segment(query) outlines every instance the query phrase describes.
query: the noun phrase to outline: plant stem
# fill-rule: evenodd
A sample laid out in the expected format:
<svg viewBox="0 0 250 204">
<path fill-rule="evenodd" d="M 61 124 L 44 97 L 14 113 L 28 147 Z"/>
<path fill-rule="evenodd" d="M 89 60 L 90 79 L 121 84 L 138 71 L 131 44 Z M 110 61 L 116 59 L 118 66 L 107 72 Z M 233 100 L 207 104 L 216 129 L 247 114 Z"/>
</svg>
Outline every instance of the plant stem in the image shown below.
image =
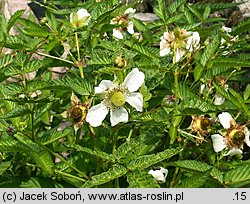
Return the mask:
<svg viewBox="0 0 250 204">
<path fill-rule="evenodd" d="M 78 57 L 77 58 L 79 62 L 81 58 L 80 57 L 79 43 L 78 37 L 78 33 L 76 32 L 75 32 L 75 39 L 77 50 L 77 55 Z"/>
<path fill-rule="evenodd" d="M 63 157 L 59 154 L 52 151 L 52 150 L 40 143 L 39 142 L 40 146 L 41 146 L 46 150 L 52 154 L 56 157 L 58 158 L 63 162 L 69 166 L 69 167 L 77 172 L 82 176 L 87 179 L 90 178 L 82 172 L 71 164 Z"/>
<path fill-rule="evenodd" d="M 74 65 L 74 62 L 64 59 L 58 57 L 43 53 L 39 52 L 36 52 L 36 54 L 47 57 L 54 59 L 55 59 L 69 63 Z"/>
<path fill-rule="evenodd" d="M 83 182 L 86 182 L 86 180 L 84 179 L 70 174 L 56 170 L 55 171 L 55 172 L 64 176 L 72 178 Z"/>
</svg>

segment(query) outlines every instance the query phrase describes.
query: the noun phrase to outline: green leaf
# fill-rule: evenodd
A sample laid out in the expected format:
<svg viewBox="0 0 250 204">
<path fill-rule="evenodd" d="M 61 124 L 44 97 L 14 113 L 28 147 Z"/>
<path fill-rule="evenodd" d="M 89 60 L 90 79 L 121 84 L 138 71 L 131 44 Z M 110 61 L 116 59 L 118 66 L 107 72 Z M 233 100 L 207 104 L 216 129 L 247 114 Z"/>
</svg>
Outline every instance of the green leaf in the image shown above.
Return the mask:
<svg viewBox="0 0 250 204">
<path fill-rule="evenodd" d="M 166 10 L 166 5 L 165 0 L 157 0 L 158 6 L 154 8 L 155 13 L 162 19 L 164 23 L 165 23 L 168 16 Z"/>
<path fill-rule="evenodd" d="M 173 1 L 173 2 L 168 8 L 168 9 L 171 14 L 175 13 L 178 8 L 182 5 L 186 3 L 186 0 L 175 0 L 177 1 Z"/>
<path fill-rule="evenodd" d="M 203 14 L 203 19 L 207 19 L 209 17 L 211 10 L 211 9 L 209 5 L 207 5 Z"/>
<path fill-rule="evenodd" d="M 66 89 L 70 90 L 71 89 L 75 91 L 77 93 L 81 95 L 84 95 L 89 96 L 92 91 L 92 86 L 85 80 L 81 78 L 77 77 L 73 76 L 75 75 L 69 76 L 69 75 L 65 77 L 66 78 L 51 81 L 48 86 L 44 87 L 44 89 L 54 89 L 59 90 Z"/>
<path fill-rule="evenodd" d="M 221 183 L 223 182 L 223 176 L 222 172 L 221 172 L 216 168 L 215 167 L 208 164 L 204 162 L 197 161 L 191 160 L 184 160 L 180 161 L 172 162 L 168 163 L 168 166 L 173 166 L 182 168 L 187 169 L 192 171 L 201 172 L 205 172 L 211 169 L 211 173 L 210 174 L 213 178 L 217 180 Z"/>
<path fill-rule="evenodd" d="M 41 177 L 31 177 L 28 181 L 24 181 L 21 183 L 19 187 L 22 188 L 62 188 L 63 186 L 57 183 L 55 180 L 47 178 Z"/>
<path fill-rule="evenodd" d="M 13 56 L 10 54 L 7 54 L 3 55 L 0 59 L 0 68 L 4 67 L 8 65 L 12 62 Z"/>
<path fill-rule="evenodd" d="M 88 148 L 80 146 L 81 145 L 71 144 L 66 144 L 67 147 L 72 148 L 78 151 L 85 152 L 89 154 L 102 159 L 108 161 L 114 162 L 115 160 L 115 158 L 111 155 L 107 153 L 96 149 L 97 150 L 92 150 Z"/>
<path fill-rule="evenodd" d="M 23 26 L 25 27 L 22 30 L 21 28 L 21 32 L 29 36 L 34 36 L 46 38 L 48 36 L 52 34 L 46 29 L 40 26 L 33 22 L 26 19 L 20 18 L 18 19 L 18 23 L 19 23 Z"/>
<path fill-rule="evenodd" d="M 66 135 L 72 134 L 72 128 L 65 128 L 64 130 L 60 131 L 57 130 L 57 128 L 54 128 L 44 132 L 40 132 L 38 135 L 38 139 L 43 145 L 47 145 L 52 143 L 62 138 L 68 136 Z"/>
<path fill-rule="evenodd" d="M 159 185 L 152 175 L 148 174 L 148 172 L 147 171 L 143 171 L 137 170 L 127 174 L 127 180 L 129 184 L 129 188 L 157 188 L 161 187 Z"/>
<path fill-rule="evenodd" d="M 248 84 L 244 92 L 243 97 L 246 102 L 247 100 L 250 96 L 250 84 Z"/>
<path fill-rule="evenodd" d="M 248 17 L 241 21 L 240 22 L 237 26 L 232 28 L 232 32 L 229 34 L 233 35 L 237 35 L 242 33 L 246 31 L 249 31 L 250 25 L 250 18 Z"/>
<path fill-rule="evenodd" d="M 28 152 L 29 150 L 28 148 L 18 141 L 11 139 L 5 139 L 0 141 L 0 151 L 3 152 Z"/>
<path fill-rule="evenodd" d="M 139 144 L 138 140 L 132 139 L 129 141 L 127 141 L 121 145 L 119 147 L 116 151 L 114 155 L 117 160 L 119 160 L 124 157 L 130 152 L 137 148 L 140 143 Z"/>
<path fill-rule="evenodd" d="M 14 135 L 15 137 L 20 142 L 30 150 L 28 151 L 30 151 L 34 152 L 38 154 L 43 151 L 43 148 L 39 145 L 36 143 L 35 143 L 29 138 L 25 135 L 21 133 L 18 132 L 18 133 Z"/>
<path fill-rule="evenodd" d="M 122 176 L 127 173 L 127 169 L 123 166 L 118 164 L 116 164 L 107 171 L 100 174 L 96 175 L 91 178 L 91 180 L 87 181 L 83 186 L 84 188 L 88 188 L 100 185 L 106 183 L 110 181 L 118 178 Z"/>
<path fill-rule="evenodd" d="M 196 174 L 192 174 L 191 176 L 186 177 L 179 182 L 181 183 L 179 183 L 174 187 L 177 188 L 199 188 L 203 186 L 209 178 L 209 174 L 210 172 L 208 169 L 208 171 L 204 173 L 204 172 Z"/>
<path fill-rule="evenodd" d="M 1 162 L 0 165 L 0 175 L 1 175 L 10 167 L 11 163 L 12 162 L 7 161 L 5 162 Z"/>
<path fill-rule="evenodd" d="M 17 11 L 13 14 L 8 22 L 7 27 L 7 31 L 8 33 L 16 21 L 17 20 L 19 19 L 22 14 L 23 14 L 25 10 L 19 10 Z"/>
<path fill-rule="evenodd" d="M 243 110 L 244 110 L 245 113 L 249 116 L 250 116 L 250 113 L 249 113 L 247 105 L 246 105 L 244 100 L 243 100 L 242 96 L 232 89 L 230 88 L 228 88 L 228 92 L 224 90 L 225 89 L 219 86 L 214 82 L 213 81 L 213 85 L 216 89 L 223 97 L 227 99 L 231 102 L 237 107 Z"/>
<path fill-rule="evenodd" d="M 203 112 L 206 112 L 216 110 L 216 106 L 207 101 L 203 100 L 204 99 L 199 99 L 193 92 L 190 88 L 181 83 L 179 86 L 179 89 L 180 97 L 182 101 L 180 105 L 182 110 L 189 109 L 199 110 Z"/>
<path fill-rule="evenodd" d="M 43 174 L 46 175 L 52 175 L 54 171 L 53 169 L 54 165 L 53 161 L 50 155 L 47 151 L 43 151 L 39 153 L 32 152 L 32 154 L 36 163 L 37 163 L 39 167 L 43 170 Z"/>
<path fill-rule="evenodd" d="M 4 119 L 8 119 L 17 117 L 22 116 L 29 114 L 30 114 L 30 110 L 28 109 L 23 108 L 19 107 L 15 109 L 10 112 L 3 114 L 5 115 L 0 115 L 0 120 Z"/>
<path fill-rule="evenodd" d="M 151 47 L 147 47 L 140 44 L 138 44 L 134 43 L 134 44 L 128 41 L 126 41 L 125 44 L 127 46 L 133 50 L 145 56 L 146 57 L 148 57 L 154 59 L 158 61 L 159 60 L 158 51 L 159 53 L 158 49 Z"/>
<path fill-rule="evenodd" d="M 239 187 L 243 186 L 247 184 L 250 184 L 250 166 L 248 163 L 247 165 L 237 166 L 236 168 L 225 173 L 224 180 L 225 180 L 225 184 L 230 187 Z"/>
<path fill-rule="evenodd" d="M 173 156 L 179 153 L 179 152 L 183 150 L 179 148 L 175 148 L 177 149 L 166 149 L 165 151 L 157 153 L 158 154 L 147 155 L 141 156 L 135 159 L 128 163 L 127 168 L 132 171 L 137 169 L 141 169 L 141 170 L 146 168 L 157 163 L 172 157 Z"/>
<path fill-rule="evenodd" d="M 220 37 L 218 36 L 213 36 L 212 39 L 214 39 L 205 49 L 203 54 L 202 55 L 200 62 L 203 67 L 205 67 L 207 63 L 215 54 L 220 44 Z"/>
<path fill-rule="evenodd" d="M 201 21 L 203 21 L 203 17 L 196 8 L 192 5 L 187 5 L 188 9 Z"/>
<path fill-rule="evenodd" d="M 209 61 L 209 67 L 215 68 L 218 67 L 222 68 L 223 67 L 227 68 L 232 67 L 230 68 L 241 67 L 250 67 L 250 62 L 246 60 L 244 61 L 240 59 L 234 58 L 214 58 Z"/>
</svg>

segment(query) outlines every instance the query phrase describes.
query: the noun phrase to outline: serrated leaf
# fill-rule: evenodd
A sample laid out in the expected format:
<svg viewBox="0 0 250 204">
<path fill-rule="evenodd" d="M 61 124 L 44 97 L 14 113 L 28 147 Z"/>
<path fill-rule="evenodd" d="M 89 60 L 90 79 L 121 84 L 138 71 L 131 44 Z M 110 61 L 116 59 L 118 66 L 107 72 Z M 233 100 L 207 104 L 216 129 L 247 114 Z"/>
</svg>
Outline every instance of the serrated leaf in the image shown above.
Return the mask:
<svg viewBox="0 0 250 204">
<path fill-rule="evenodd" d="M 134 150 L 139 144 L 139 142 L 137 140 L 133 139 L 132 139 L 128 142 L 126 142 L 119 146 L 119 147 L 116 151 L 114 155 L 117 160 L 121 159 L 122 158 L 127 155 L 130 151 Z"/>
<path fill-rule="evenodd" d="M 5 138 L 5 140 L 1 140 L 0 143 L 0 151 L 3 152 L 27 152 L 29 151 L 28 148 L 18 141 L 11 139 L 6 140 Z"/>
<path fill-rule="evenodd" d="M 244 92 L 243 97 L 245 101 L 250 97 L 250 84 L 248 84 Z"/>
<path fill-rule="evenodd" d="M 19 18 L 18 20 L 18 24 L 19 23 L 23 26 L 25 27 L 20 31 L 27 35 L 32 36 L 42 37 L 45 38 L 50 35 L 52 34 L 44 28 L 31 21 L 27 20 L 28 19 Z"/>
<path fill-rule="evenodd" d="M 0 68 L 4 67 L 8 65 L 12 62 L 13 56 L 10 54 L 7 54 L 3 55 L 0 59 Z"/>
<path fill-rule="evenodd" d="M 232 89 L 230 88 L 228 88 L 228 92 L 224 90 L 225 89 L 219 86 L 214 82 L 213 81 L 213 85 L 216 89 L 223 97 L 227 99 L 231 102 L 236 106 L 241 109 L 244 110 L 245 113 L 249 116 L 250 114 L 248 110 L 247 104 L 246 106 L 244 99 L 243 101 L 242 96 Z"/>
<path fill-rule="evenodd" d="M 225 173 L 224 180 L 226 185 L 233 187 L 241 187 L 241 185 L 245 185 L 250 183 L 250 165 L 248 164 L 249 165 L 240 166 L 236 167 L 236 168 Z"/>
<path fill-rule="evenodd" d="M 4 119 L 8 119 L 17 117 L 22 116 L 29 114 L 30 114 L 30 110 L 28 109 L 18 107 L 18 108 L 15 109 L 9 112 L 4 114 L 5 115 L 0 115 L 0 120 Z"/>
<path fill-rule="evenodd" d="M 22 188 L 62 188 L 63 186 L 57 183 L 55 180 L 47 178 L 39 177 L 32 177 L 27 181 L 23 181 L 20 185 L 19 187 Z"/>
<path fill-rule="evenodd" d="M 250 18 L 248 18 L 250 17 L 246 18 L 242 21 L 235 27 L 232 28 L 232 32 L 229 34 L 236 35 L 237 35 L 249 30 L 250 24 Z"/>
<path fill-rule="evenodd" d="M 168 10 L 169 10 L 171 14 L 175 13 L 178 8 L 182 5 L 186 3 L 186 0 L 177 0 L 173 2 L 168 8 Z"/>
<path fill-rule="evenodd" d="M 24 134 L 18 132 L 18 133 L 14 135 L 16 139 L 29 149 L 29 151 L 30 151 L 34 152 L 38 154 L 43 151 L 43 148 L 39 145 L 36 143 L 35 143 L 29 138 L 25 135 L 22 135 Z"/>
<path fill-rule="evenodd" d="M 129 188 L 157 188 L 161 187 L 159 185 L 152 175 L 148 174 L 148 172 L 147 171 L 143 171 L 137 170 L 127 174 L 127 180 L 129 184 Z"/>
<path fill-rule="evenodd" d="M 54 164 L 52 159 L 50 155 L 47 151 L 43 151 L 39 153 L 32 152 L 32 154 L 36 163 L 37 163 L 39 167 L 43 170 L 43 174 L 46 175 L 51 175 L 53 174 L 53 170 Z"/>
<path fill-rule="evenodd" d="M 58 90 L 66 89 L 70 90 L 71 89 L 75 91 L 77 93 L 81 95 L 84 95 L 89 96 L 92 91 L 92 86 L 85 80 L 79 77 L 71 76 L 66 76 L 65 78 L 51 81 L 51 83 L 47 86 L 43 88 L 46 89 L 60 89 Z"/>
<path fill-rule="evenodd" d="M 151 59 L 159 60 L 158 53 L 158 49 L 151 47 L 147 47 L 140 44 L 138 44 L 134 43 L 134 44 L 128 41 L 126 41 L 125 44 L 127 46 L 131 49 L 145 56 L 146 57 L 153 58 Z"/>
<path fill-rule="evenodd" d="M 220 67 L 220 68 L 224 67 L 229 68 L 229 67 L 233 68 L 238 67 L 250 67 L 250 62 L 246 60 L 245 61 L 240 59 L 234 58 L 216 58 L 212 59 L 209 63 L 209 67 Z"/>
<path fill-rule="evenodd" d="M 122 176 L 127 173 L 127 169 L 123 166 L 122 165 L 116 164 L 107 171 L 100 174 L 96 175 L 91 178 L 92 179 L 88 181 L 81 187 L 88 188 L 100 185 L 106 183 L 110 181 L 118 178 Z"/>
<path fill-rule="evenodd" d="M 148 167 L 164 160 L 170 158 L 175 155 L 179 153 L 179 152 L 183 150 L 179 148 L 175 148 L 177 149 L 166 149 L 165 151 L 157 153 L 158 154 L 147 155 L 141 156 L 133 160 L 127 164 L 127 168 L 132 171 L 138 169 L 144 169 Z"/>
<path fill-rule="evenodd" d="M 95 156 L 104 160 L 114 162 L 115 160 L 115 158 L 113 157 L 114 156 L 107 153 L 96 149 L 97 150 L 92 150 L 88 148 L 80 146 L 81 145 L 72 144 L 68 144 L 64 146 L 66 146 L 77 150 L 78 151 L 85 152 L 91 155 Z"/>
<path fill-rule="evenodd" d="M 7 31 L 8 33 L 18 18 L 20 18 L 20 17 L 24 12 L 26 10 L 19 10 L 15 12 L 11 17 L 8 22 L 7 27 Z"/>
<path fill-rule="evenodd" d="M 200 62 L 203 67 L 205 67 L 208 61 L 214 56 L 216 51 L 217 51 L 217 47 L 218 48 L 220 43 L 220 39 L 219 36 L 215 36 L 214 35 L 213 40 L 205 49 L 202 55 Z"/>
<path fill-rule="evenodd" d="M 173 166 L 182 168 L 187 169 L 193 171 L 199 172 L 203 172 L 207 171 L 211 169 L 211 173 L 210 174 L 213 178 L 217 180 L 221 183 L 223 182 L 223 176 L 222 172 L 221 172 L 216 168 L 215 167 L 208 164 L 204 162 L 197 161 L 191 160 L 184 160 L 180 161 L 172 162 L 168 163 L 169 166 Z"/>
<path fill-rule="evenodd" d="M 52 143 L 62 138 L 67 136 L 68 134 L 72 134 L 72 129 L 70 128 L 65 128 L 64 130 L 60 131 L 57 130 L 57 128 L 53 128 L 53 129 L 43 132 L 40 132 L 38 135 L 39 143 L 40 141 L 43 145 L 47 145 Z"/>
<path fill-rule="evenodd" d="M 204 173 L 204 172 L 197 174 L 192 174 L 192 176 L 187 177 L 181 180 L 181 182 L 176 185 L 175 188 L 199 188 L 203 186 L 209 178 L 209 175 L 210 171 L 209 171 Z"/>
<path fill-rule="evenodd" d="M 0 175 L 1 175 L 10 167 L 11 163 L 12 162 L 6 161 L 7 162 L 3 161 L 5 162 L 2 161 L 0 164 Z"/>
</svg>

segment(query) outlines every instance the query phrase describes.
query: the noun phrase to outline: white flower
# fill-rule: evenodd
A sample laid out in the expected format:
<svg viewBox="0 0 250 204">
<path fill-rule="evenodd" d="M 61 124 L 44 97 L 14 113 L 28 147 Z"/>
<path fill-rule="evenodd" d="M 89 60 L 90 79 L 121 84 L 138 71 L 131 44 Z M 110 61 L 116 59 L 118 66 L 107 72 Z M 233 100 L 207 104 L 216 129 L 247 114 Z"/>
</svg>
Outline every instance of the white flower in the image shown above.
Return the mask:
<svg viewBox="0 0 250 204">
<path fill-rule="evenodd" d="M 228 27 L 224 26 L 222 26 L 222 28 L 224 31 L 228 33 L 232 31 L 232 29 Z"/>
<path fill-rule="evenodd" d="M 161 36 L 160 47 L 160 56 L 164 56 L 170 54 L 172 48 L 174 53 L 173 59 L 173 63 L 175 63 L 179 61 L 186 53 L 187 52 L 192 52 L 196 51 L 199 47 L 200 37 L 198 32 L 189 32 L 184 29 L 182 29 L 176 28 L 174 31 L 164 32 L 163 36 Z"/>
<path fill-rule="evenodd" d="M 218 115 L 219 120 L 221 124 L 224 128 L 224 129 L 228 129 L 230 128 L 232 123 L 234 123 L 234 120 L 231 115 L 227 112 L 222 112 L 222 113 Z"/>
<path fill-rule="evenodd" d="M 132 21 L 129 21 L 129 19 L 133 17 L 135 12 L 136 12 L 136 9 L 130 8 L 128 8 L 124 13 L 124 14 L 115 18 L 113 18 L 110 22 L 110 24 L 115 25 L 120 25 L 120 27 L 116 28 L 113 29 L 113 36 L 119 39 L 123 39 L 126 31 L 131 34 L 135 33 L 134 32 L 134 25 Z"/>
<path fill-rule="evenodd" d="M 198 32 L 194 32 L 193 31 L 192 36 L 189 37 L 187 41 L 186 49 L 190 51 L 191 52 L 192 52 L 196 51 L 199 47 L 200 37 Z"/>
<path fill-rule="evenodd" d="M 175 37 L 173 32 L 164 32 L 163 36 L 161 36 L 160 47 L 160 56 L 164 56 L 170 53 L 171 42 L 172 43 L 174 41 Z"/>
<path fill-rule="evenodd" d="M 70 20 L 71 24 L 75 27 L 80 27 L 87 26 L 91 18 L 91 16 L 88 12 L 87 10 L 82 8 L 83 9 L 79 9 L 76 13 L 74 12 L 70 14 Z"/>
<path fill-rule="evenodd" d="M 143 99 L 142 95 L 138 92 L 136 92 L 139 88 L 144 82 L 145 75 L 138 68 L 134 68 L 126 77 L 123 83 L 119 85 L 109 80 L 102 80 L 98 87 L 95 87 L 95 94 L 103 94 L 103 99 L 100 104 L 91 107 L 87 114 L 86 121 L 90 123 L 91 126 L 96 127 L 101 125 L 106 116 L 110 112 L 110 116 L 111 126 L 114 126 L 121 122 L 128 122 L 128 111 L 122 106 L 127 102 L 138 111 L 142 112 L 143 104 Z"/>
<path fill-rule="evenodd" d="M 164 182 L 166 181 L 167 173 L 168 175 L 168 170 L 164 168 L 160 167 L 160 170 L 150 170 L 148 173 L 152 175 L 155 179 L 155 180 L 159 181 Z"/>
<path fill-rule="evenodd" d="M 216 92 L 214 96 L 214 103 L 213 101 L 214 105 L 222 105 L 225 101 L 225 99 L 220 93 Z M 224 87 L 223 87 L 225 91 L 228 91 L 228 85 L 226 84 L 224 84 Z"/>
<path fill-rule="evenodd" d="M 226 130 L 225 134 L 221 135 L 222 134 L 215 134 L 211 136 L 213 144 L 213 148 L 215 152 L 219 152 L 223 150 L 223 149 L 227 149 L 229 151 L 223 156 L 228 156 L 228 155 L 232 156 L 238 154 L 242 154 L 242 152 L 243 144 L 246 143 L 250 148 L 250 141 L 249 139 L 250 133 L 247 127 L 245 126 L 238 126 L 232 117 L 228 112 L 224 112 L 220 114 L 219 113 L 218 117 L 221 124 L 224 128 Z"/>
</svg>

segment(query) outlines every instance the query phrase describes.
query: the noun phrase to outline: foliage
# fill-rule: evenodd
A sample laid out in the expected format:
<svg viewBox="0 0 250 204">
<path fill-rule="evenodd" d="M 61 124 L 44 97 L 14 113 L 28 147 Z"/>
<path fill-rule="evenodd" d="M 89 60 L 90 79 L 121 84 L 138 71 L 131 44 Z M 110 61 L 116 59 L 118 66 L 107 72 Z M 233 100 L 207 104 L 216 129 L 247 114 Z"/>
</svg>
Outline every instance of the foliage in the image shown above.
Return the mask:
<svg viewBox="0 0 250 204">
<path fill-rule="evenodd" d="M 249 58 L 249 29 L 250 19 L 246 18 L 228 31 L 223 28 L 227 19 L 215 17 L 215 12 L 236 8 L 237 3 L 203 3 L 191 4 L 184 0 L 171 1 L 157 0 L 153 9 L 159 19 L 152 22 L 144 22 L 134 16 L 125 15 L 125 19 L 133 22 L 135 33 L 131 35 L 125 25 L 122 30 L 123 40 L 113 36 L 113 30 L 119 29 L 120 24 L 109 23 L 117 17 L 121 17 L 128 8 L 136 8 L 140 1 L 126 5 L 117 1 L 76 0 L 72 2 L 63 0 L 42 2 L 36 0 L 32 2 L 47 9 L 44 18 L 36 19 L 33 15 L 26 19 L 22 18 L 23 10 L 18 11 L 8 20 L 2 14 L 0 18 L 0 182 L 0 187 L 104 187 L 157 188 L 161 187 L 184 188 L 213 187 L 250 187 L 250 148 L 247 144 L 241 145 L 242 155 L 225 156 L 226 150 L 215 152 L 211 135 L 221 133 L 226 138 L 232 129 L 249 128 L 250 111 Z M 138 92 L 143 98 L 143 112 L 137 111 L 127 104 L 124 105 L 129 113 L 128 121 L 112 126 L 106 118 L 100 126 L 92 127 L 85 118 L 90 108 L 98 104 L 103 96 L 95 93 L 97 87 L 102 80 L 115 80 L 113 84 L 122 83 L 131 70 L 136 67 L 145 74 L 145 79 Z M 164 32 L 185 32 L 181 29 L 192 33 L 198 32 L 200 36 L 199 46 L 193 52 L 187 47 L 173 42 L 170 46 L 170 52 L 165 56 L 160 56 L 160 42 Z M 92 16 L 82 28 L 77 24 L 73 24 L 69 14 L 83 8 Z M 217 115 L 223 112 L 229 112 L 235 119 L 236 125 L 225 131 L 220 124 Z M 155 180 L 148 170 L 156 170 L 162 167 L 167 168 L 166 183 Z M 172 59 L 178 54 L 176 46 L 183 50 L 184 54 L 176 62 Z M 205 127 L 197 122 L 207 118 L 211 122 Z M 81 117 L 75 115 L 74 108 L 81 111 Z M 74 102 L 72 92 L 80 101 Z M 216 104 L 217 96 L 222 100 L 220 104 Z"/>
</svg>

